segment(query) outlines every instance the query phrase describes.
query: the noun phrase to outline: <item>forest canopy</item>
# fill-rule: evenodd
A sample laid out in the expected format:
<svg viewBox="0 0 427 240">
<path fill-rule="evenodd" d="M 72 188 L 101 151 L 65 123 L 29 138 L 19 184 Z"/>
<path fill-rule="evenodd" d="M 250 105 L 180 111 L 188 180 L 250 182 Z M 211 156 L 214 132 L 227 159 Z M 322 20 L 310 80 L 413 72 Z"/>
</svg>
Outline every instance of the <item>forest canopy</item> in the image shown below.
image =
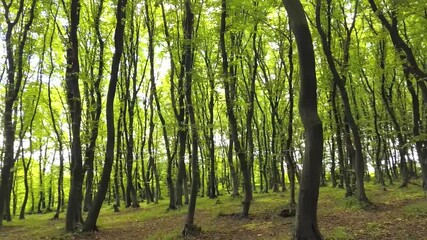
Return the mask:
<svg viewBox="0 0 427 240">
<path fill-rule="evenodd" d="M 2 0 L 0 8 L 0 138 L 0 226 L 17 214 L 23 220 L 26 214 L 53 212 L 55 219 L 65 212 L 65 231 L 95 231 L 100 209 L 105 201 L 114 205 L 116 212 L 122 207 L 139 208 L 141 202 L 154 203 L 169 201 L 168 210 L 189 206 L 183 234 L 190 235 L 199 230 L 194 221 L 197 196 L 213 198 L 223 194 L 242 199 L 242 217 L 249 217 L 253 192 L 276 192 L 289 190 L 289 208 L 297 214 L 297 223 L 296 238 L 320 237 L 315 215 L 320 184 L 346 189 L 345 197 L 354 196 L 364 207 L 373 205 L 365 192 L 364 181 L 373 181 L 384 189 L 396 182 L 405 188 L 413 179 L 422 178 L 422 190 L 427 191 L 427 43 L 427 1 L 355 0 L 252 1 L 232 0 L 116 0 L 17 0 Z M 302 229 L 311 229 L 309 233 L 301 234 Z M 301 190 L 298 200 L 295 192 Z"/>
</svg>

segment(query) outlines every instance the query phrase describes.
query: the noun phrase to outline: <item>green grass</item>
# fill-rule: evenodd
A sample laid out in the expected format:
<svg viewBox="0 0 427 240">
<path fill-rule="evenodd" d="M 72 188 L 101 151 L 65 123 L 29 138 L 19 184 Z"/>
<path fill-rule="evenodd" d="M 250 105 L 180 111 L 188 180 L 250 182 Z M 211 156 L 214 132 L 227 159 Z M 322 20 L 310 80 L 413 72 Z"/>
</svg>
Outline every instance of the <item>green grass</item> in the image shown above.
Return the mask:
<svg viewBox="0 0 427 240">
<path fill-rule="evenodd" d="M 367 196 L 378 208 L 371 210 L 364 210 L 355 197 L 344 198 L 345 190 L 329 187 L 320 187 L 320 193 L 318 211 L 319 227 L 325 239 L 417 239 L 423 223 L 427 222 L 427 202 L 422 191 L 419 186 L 411 184 L 408 188 L 399 188 L 399 184 L 388 186 L 386 192 L 379 186 L 367 182 L 366 189 Z M 0 231 L 0 239 L 92 239 L 96 237 L 103 239 L 181 239 L 180 235 L 184 224 L 187 211 L 187 206 L 167 212 L 168 203 L 167 198 L 156 204 L 141 203 L 141 209 L 126 209 L 122 207 L 120 212 L 114 213 L 111 205 L 106 205 L 102 208 L 98 222 L 100 233 L 78 233 L 72 234 L 64 232 L 64 223 L 65 213 L 61 213 L 59 220 L 52 220 L 53 213 L 44 214 L 26 215 L 26 220 L 18 220 L 15 216 L 12 222 L 4 222 L 4 226 Z M 232 198 L 226 194 L 220 196 L 216 199 L 210 199 L 206 197 L 197 199 L 195 223 L 202 228 L 202 239 L 286 239 L 290 238 L 294 226 L 292 217 L 285 219 L 278 216 L 279 211 L 289 203 L 289 192 L 271 193 L 255 193 L 251 206 L 249 219 L 239 219 L 241 208 L 241 198 Z M 417 227 L 416 231 L 408 232 L 413 226 Z"/>
<path fill-rule="evenodd" d="M 331 231 L 332 232 L 328 235 L 327 239 L 340 240 L 348 240 L 353 239 L 353 236 L 350 234 L 348 232 L 345 227 L 338 227 Z"/>
<path fill-rule="evenodd" d="M 421 201 L 423 202 L 414 203 L 407 205 L 404 207 L 404 211 L 408 216 L 416 218 L 421 217 L 427 217 L 427 201 Z"/>
</svg>

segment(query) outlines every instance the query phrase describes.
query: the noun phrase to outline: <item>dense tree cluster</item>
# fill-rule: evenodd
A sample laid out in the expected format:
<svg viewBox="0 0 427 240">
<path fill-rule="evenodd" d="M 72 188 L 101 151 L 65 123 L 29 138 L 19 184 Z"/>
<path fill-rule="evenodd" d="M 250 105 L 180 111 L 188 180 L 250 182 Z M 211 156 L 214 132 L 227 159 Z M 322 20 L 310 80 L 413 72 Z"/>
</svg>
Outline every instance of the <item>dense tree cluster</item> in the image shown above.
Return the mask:
<svg viewBox="0 0 427 240">
<path fill-rule="evenodd" d="M 24 219 L 26 214 L 54 212 L 57 219 L 66 208 L 65 229 L 72 232 L 81 227 L 85 231 L 95 230 L 101 205 L 107 200 L 118 212 L 121 207 L 139 208 L 141 202 L 156 203 L 166 197 L 171 211 L 188 204 L 188 213 L 183 234 L 190 235 L 200 230 L 194 222 L 197 197 L 216 198 L 220 193 L 242 198 L 242 217 L 249 216 L 253 192 L 289 191 L 289 206 L 297 209 L 296 239 L 321 238 L 315 219 L 319 185 L 329 184 L 346 190 L 346 196 L 355 196 L 363 206 L 372 205 L 364 190 L 364 181 L 374 181 L 385 190 L 388 184 L 399 182 L 403 188 L 414 178 L 423 178 L 423 190 L 427 191 L 427 48 L 426 44 L 427 6 L 424 0 L 409 1 L 347 0 L 262 1 L 220 0 L 209 1 L 185 0 L 116 0 L 61 0 L 1 0 L 0 20 L 0 143 L 0 228 L 4 219 L 8 221 L 19 211 L 19 218 Z M 298 205 L 294 195 L 297 182 L 300 190 Z"/>
</svg>

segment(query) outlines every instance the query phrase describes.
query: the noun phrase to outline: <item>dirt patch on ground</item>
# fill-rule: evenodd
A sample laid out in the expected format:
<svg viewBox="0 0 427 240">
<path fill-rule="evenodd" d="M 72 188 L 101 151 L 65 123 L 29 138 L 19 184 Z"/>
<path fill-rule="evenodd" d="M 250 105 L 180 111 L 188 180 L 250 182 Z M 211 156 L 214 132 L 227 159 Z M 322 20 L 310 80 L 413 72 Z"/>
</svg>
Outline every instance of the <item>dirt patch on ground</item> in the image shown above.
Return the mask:
<svg viewBox="0 0 427 240">
<path fill-rule="evenodd" d="M 327 215 L 321 215 L 318 220 L 321 231 L 329 233 L 337 239 L 340 239 L 340 234 L 342 238 L 351 239 L 427 239 L 427 216 L 417 216 L 411 215 L 405 212 L 404 207 L 410 204 L 415 204 L 427 200 L 423 199 L 408 200 L 395 202 L 388 204 L 377 204 L 372 210 L 345 210 L 338 212 L 332 212 Z"/>
<path fill-rule="evenodd" d="M 427 208 L 426 199 L 421 197 L 414 197 L 390 200 L 389 196 L 386 196 L 372 208 L 365 210 L 351 206 L 340 205 L 341 198 L 332 197 L 326 194 L 319 200 L 318 222 L 319 228 L 325 239 L 421 239 L 427 239 Z M 138 209 L 123 209 L 120 213 L 105 212 L 100 217 L 102 221 L 99 226 L 100 231 L 92 233 L 65 234 L 63 230 L 63 221 L 39 220 L 37 224 L 15 221 L 13 226 L 4 226 L 0 231 L 0 239 L 34 239 L 35 225 L 37 229 L 37 239 L 104 239 L 108 240 L 119 239 L 183 239 L 181 235 L 186 217 L 186 207 L 173 212 L 164 211 L 166 205 L 152 205 L 148 207 L 142 207 Z M 283 240 L 291 238 L 294 226 L 295 217 L 284 218 L 279 215 L 286 197 L 284 194 L 268 195 L 261 194 L 254 198 L 249 218 L 241 218 L 239 213 L 240 207 L 240 200 L 230 200 L 224 196 L 221 201 L 215 200 L 203 199 L 202 206 L 196 210 L 195 224 L 203 229 L 200 235 L 184 238 L 186 239 L 226 239 L 240 240 L 261 239 Z M 58 229 L 47 233 L 46 229 Z M 160 215 L 152 215 L 153 211 Z"/>
<path fill-rule="evenodd" d="M 405 206 L 423 201 L 423 199 L 416 199 L 378 205 L 372 210 L 357 210 L 351 209 L 319 215 L 318 220 L 320 229 L 327 239 L 427 239 L 427 216 L 411 216 L 404 212 Z M 293 226 L 294 218 L 284 218 L 279 216 L 279 209 L 274 212 L 270 211 L 252 214 L 249 218 L 241 218 L 239 214 L 214 215 L 209 211 L 202 210 L 197 212 L 197 224 L 202 227 L 202 234 L 186 239 L 234 239 L 238 240 L 259 239 L 290 239 Z M 103 230 L 99 232 L 87 235 L 75 235 L 72 239 L 183 239 L 180 235 L 185 216 L 173 216 L 153 219 L 142 222 L 128 222 L 118 228 Z"/>
</svg>

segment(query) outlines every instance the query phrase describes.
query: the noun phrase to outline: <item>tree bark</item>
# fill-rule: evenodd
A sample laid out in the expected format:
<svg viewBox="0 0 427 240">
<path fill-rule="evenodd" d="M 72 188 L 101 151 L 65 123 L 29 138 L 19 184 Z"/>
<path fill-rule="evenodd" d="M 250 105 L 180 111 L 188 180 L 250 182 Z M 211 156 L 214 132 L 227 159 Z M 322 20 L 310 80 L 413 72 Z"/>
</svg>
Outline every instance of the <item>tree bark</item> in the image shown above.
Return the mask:
<svg viewBox="0 0 427 240">
<path fill-rule="evenodd" d="M 299 239 L 322 239 L 317 224 L 317 204 L 319 192 L 320 176 L 323 152 L 323 135 L 322 124 L 317 112 L 317 88 L 315 66 L 314 53 L 311 35 L 305 16 L 304 9 L 299 1 L 283 0 L 286 9 L 291 23 L 291 28 L 294 33 L 298 47 L 301 83 L 299 102 L 299 110 L 301 119 L 303 123 L 306 137 L 305 140 L 305 147 L 302 176 L 301 180 L 296 219 L 296 225 L 294 238 Z"/>
<path fill-rule="evenodd" d="M 381 42 L 379 47 L 380 53 L 380 68 L 382 69 L 381 80 L 381 95 L 386 109 L 392 121 L 393 127 L 396 132 L 396 136 L 398 141 L 398 148 L 400 160 L 400 172 L 402 179 L 402 183 L 401 187 L 407 187 L 409 180 L 408 168 L 406 160 L 408 150 L 406 146 L 406 139 L 402 133 L 401 127 L 397 119 L 395 112 L 392 107 L 392 98 L 391 93 L 388 95 L 386 87 L 385 64 L 385 42 Z M 394 81 L 396 80 L 395 75 L 392 80 Z M 391 86 L 390 89 L 391 91 Z"/>
<path fill-rule="evenodd" d="M 252 198 L 252 188 L 251 179 L 246 152 L 243 148 L 240 140 L 239 140 L 237 119 L 236 119 L 234 107 L 235 103 L 236 87 L 235 89 L 236 78 L 234 69 L 229 69 L 228 55 L 227 55 L 225 39 L 226 28 L 227 6 L 226 0 L 222 0 L 221 26 L 220 27 L 220 44 L 222 60 L 222 71 L 224 79 L 224 84 L 226 103 L 227 112 L 227 116 L 229 121 L 230 131 L 231 136 L 230 140 L 233 141 L 234 149 L 239 160 L 241 173 L 242 173 L 245 192 L 244 198 L 242 202 L 242 217 L 248 217 L 249 213 L 249 210 Z"/>
<path fill-rule="evenodd" d="M 104 166 L 97 194 L 94 199 L 93 205 L 89 212 L 83 227 L 83 231 L 96 231 L 97 229 L 96 223 L 99 215 L 100 210 L 106 194 L 110 180 L 110 176 L 114 160 L 115 131 L 114 126 L 114 101 L 116 90 L 120 61 L 123 51 L 123 39 L 126 15 L 125 16 L 127 0 L 118 0 L 116 10 L 116 24 L 114 38 L 115 51 L 113 56 L 110 79 L 107 96 L 106 110 L 107 130 L 107 142 L 105 160 Z"/>
<path fill-rule="evenodd" d="M 369 0 L 369 3 L 373 11 L 377 16 L 381 22 L 383 26 L 387 29 L 391 38 L 393 45 L 401 60 L 402 66 L 405 72 L 412 74 L 416 80 L 417 84 L 420 88 L 422 93 L 423 105 L 427 105 L 427 85 L 426 87 L 427 72 L 422 70 L 418 65 L 417 61 L 410 46 L 404 41 L 400 35 L 399 30 L 397 26 L 398 21 L 396 13 L 397 8 L 392 8 L 391 13 L 389 14 L 391 18 L 391 22 L 387 19 L 381 9 L 380 10 L 374 0 Z M 427 150 L 425 150 L 427 143 L 426 141 L 418 141 L 417 146 L 417 152 L 419 149 L 419 161 L 422 167 L 423 173 L 423 188 L 427 193 Z M 424 106 L 424 115 L 426 114 L 427 108 Z"/>
<path fill-rule="evenodd" d="M 20 29 L 21 33 L 18 44 L 15 44 L 13 39 L 14 29 L 16 25 L 25 14 L 24 9 L 25 5 L 24 0 L 20 0 L 17 11 L 12 14 L 16 17 L 12 20 L 10 14 L 12 2 L 9 5 L 2 1 L 4 9 L 4 17 L 7 25 L 5 37 L 7 70 L 7 79 L 5 85 L 5 100 L 3 116 L 3 136 L 4 146 L 3 150 L 4 158 L 3 165 L 1 170 L 0 191 L 0 227 L 1 229 L 3 218 L 3 214 L 6 213 L 6 217 L 10 219 L 10 208 L 9 210 L 10 202 L 11 183 L 14 175 L 12 170 L 14 167 L 16 159 L 14 157 L 14 146 L 16 125 L 13 119 L 14 109 L 16 110 L 14 106 L 19 94 L 21 91 L 23 76 L 23 66 L 24 48 L 27 42 L 27 37 L 33 22 L 36 3 L 37 1 L 33 0 L 29 12 L 29 17 L 26 23 L 24 20 L 23 29 Z"/>
<path fill-rule="evenodd" d="M 372 98 L 372 105 L 374 117 L 374 126 L 376 145 L 374 161 L 375 159 L 375 165 L 378 181 L 385 190 L 384 172 L 383 174 L 381 159 L 381 157 L 382 139 L 379 130 L 379 125 L 378 121 L 379 119 L 378 112 L 376 104 L 375 85 L 375 80 L 372 85 L 373 86 L 370 85 L 367 77 L 363 70 L 362 69 L 362 74 L 365 79 L 365 80 L 369 94 L 371 94 Z"/>
<path fill-rule="evenodd" d="M 146 1 L 145 7 L 146 17 L 145 21 L 148 32 L 149 40 L 148 49 L 149 53 L 150 71 L 150 76 L 151 92 L 154 98 L 158 115 L 162 125 L 163 140 L 164 140 L 167 156 L 167 174 L 166 178 L 169 191 L 169 205 L 168 209 L 172 210 L 177 208 L 176 206 L 175 193 L 175 189 L 172 177 L 172 170 L 173 156 L 171 152 L 169 139 L 166 125 L 166 121 L 162 113 L 160 101 L 157 92 L 155 77 L 154 50 L 155 25 L 153 17 L 153 12 L 151 2 Z"/>
<path fill-rule="evenodd" d="M 183 236 L 195 235 L 199 233 L 200 229 L 194 224 L 194 220 L 197 195 L 199 187 L 198 180 L 199 182 L 199 176 L 198 155 L 199 139 L 194 107 L 192 99 L 192 74 L 194 59 L 193 61 L 194 48 L 193 44 L 194 30 L 194 13 L 192 12 L 192 8 L 190 0 L 185 0 L 184 4 L 185 6 L 185 15 L 183 23 L 184 33 L 184 47 L 183 58 L 185 81 L 185 96 L 186 104 L 190 121 L 191 145 L 191 155 L 190 159 L 192 171 L 191 180 L 191 188 L 185 227 L 182 233 Z"/>
<path fill-rule="evenodd" d="M 96 142 L 98 137 L 99 127 L 99 122 L 101 114 L 102 108 L 102 99 L 100 87 L 101 81 L 103 77 L 104 65 L 104 46 L 105 44 L 101 34 L 100 27 L 100 20 L 103 8 L 104 1 L 100 0 L 94 21 L 94 26 L 99 46 L 98 72 L 90 92 L 91 93 L 88 100 L 86 100 L 90 102 L 89 107 L 90 105 L 88 117 L 90 116 L 90 132 L 89 145 L 85 151 L 85 161 L 84 165 L 87 173 L 86 176 L 86 188 L 84 206 L 84 210 L 87 211 L 89 210 L 93 202 L 93 177 L 94 165 L 93 163 L 95 154 Z"/>
<path fill-rule="evenodd" d="M 316 0 L 316 27 L 319 33 L 321 39 L 323 51 L 332 74 L 333 81 L 337 86 L 340 91 L 342 100 L 344 107 L 344 111 L 345 119 L 350 127 L 353 137 L 355 152 L 355 158 L 354 167 L 356 176 L 357 190 L 357 200 L 365 205 L 370 205 L 371 203 L 367 197 L 365 192 L 364 181 L 364 162 L 361 139 L 360 130 L 355 120 L 351 109 L 349 96 L 345 86 L 346 79 L 345 77 L 345 73 L 340 75 L 337 69 L 334 58 L 331 51 L 330 40 L 322 28 L 321 19 L 321 0 Z M 357 11 L 358 3 L 355 3 L 355 11 L 350 28 L 346 24 L 345 27 L 346 39 L 343 39 L 345 45 L 343 51 L 343 67 L 345 71 L 348 66 L 350 39 L 351 33 L 355 25 L 355 19 Z M 330 25 L 332 11 L 330 9 L 327 11 L 328 25 Z M 332 3 L 328 0 L 328 7 Z"/>
<path fill-rule="evenodd" d="M 82 156 L 81 140 L 80 136 L 81 122 L 81 100 L 79 86 L 79 75 L 80 71 L 79 66 L 79 55 L 78 36 L 77 34 L 80 17 L 80 0 L 71 0 L 69 12 L 70 13 L 68 37 L 69 36 L 66 50 L 67 54 L 66 60 L 67 64 L 65 80 L 66 84 L 67 99 L 72 123 L 71 128 L 72 135 L 71 138 L 72 143 L 71 144 L 71 183 L 66 217 L 65 230 L 69 232 L 75 231 L 77 228 L 77 223 L 81 221 L 82 186 L 83 179 Z"/>
</svg>

